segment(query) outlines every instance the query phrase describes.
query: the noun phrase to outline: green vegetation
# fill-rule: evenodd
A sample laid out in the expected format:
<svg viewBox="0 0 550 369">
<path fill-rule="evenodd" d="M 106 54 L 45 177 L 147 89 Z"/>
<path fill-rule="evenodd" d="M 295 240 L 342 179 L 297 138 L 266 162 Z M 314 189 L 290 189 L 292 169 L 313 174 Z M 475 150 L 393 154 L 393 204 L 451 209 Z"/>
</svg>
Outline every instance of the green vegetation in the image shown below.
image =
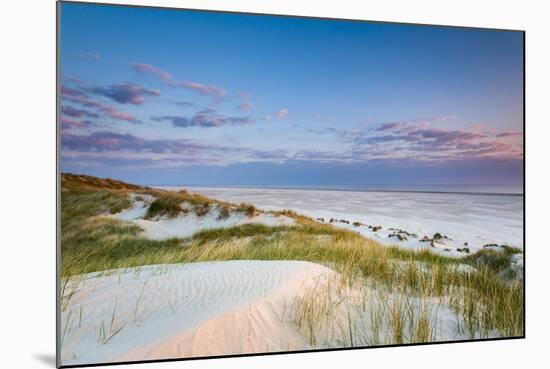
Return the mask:
<svg viewBox="0 0 550 369">
<path fill-rule="evenodd" d="M 74 221 L 105 213 L 115 213 L 127 208 L 131 207 L 131 202 L 125 192 L 105 190 L 75 190 L 63 189 L 61 198 L 62 214 L 62 225 L 66 225 Z"/>
<path fill-rule="evenodd" d="M 159 217 L 167 217 L 172 218 L 176 217 L 182 213 L 187 213 L 192 211 L 198 216 L 204 216 L 209 212 L 214 204 L 220 205 L 224 211 L 227 211 L 227 218 L 229 215 L 229 210 L 230 206 L 226 203 L 210 199 L 204 196 L 197 194 L 192 194 L 184 190 L 176 192 L 172 191 L 148 190 L 142 191 L 142 192 L 156 197 L 149 207 L 145 217 L 147 219 L 153 219 Z"/>
<path fill-rule="evenodd" d="M 320 342 L 316 335 L 322 325 L 345 322 L 331 332 L 347 345 L 354 345 L 432 341 L 436 329 L 428 302 L 435 300 L 452 308 L 461 319 L 463 332 L 472 338 L 486 337 L 496 332 L 504 336 L 523 336 L 523 285 L 518 280 L 503 278 L 502 273 L 509 265 L 515 249 L 507 248 L 498 251 L 485 249 L 464 258 L 452 258 L 433 253 L 428 250 L 417 251 L 385 246 L 352 232 L 316 222 L 288 211 L 282 213 L 295 219 L 297 225 L 272 227 L 259 224 L 247 224 L 235 227 L 202 231 L 187 239 L 150 240 L 142 237 L 140 227 L 100 215 L 107 213 L 115 213 L 131 206 L 127 190 L 79 188 L 65 181 L 62 190 L 62 277 L 68 277 L 90 272 L 147 265 L 226 260 L 301 260 L 319 263 L 339 272 L 342 278 L 341 285 L 331 285 L 331 292 L 314 291 L 294 304 L 298 326 L 305 331 L 312 343 Z M 198 216 L 217 203 L 220 207 L 220 217 L 228 217 L 231 205 L 184 192 L 161 191 L 142 188 L 134 192 L 156 196 L 147 213 L 148 218 L 159 216 L 176 216 L 182 211 L 181 202 L 189 202 Z M 372 337 L 358 337 L 357 321 L 353 320 L 354 314 L 338 311 L 330 306 L 336 306 L 335 294 L 347 299 L 350 288 L 358 286 L 366 292 L 362 298 L 355 297 L 354 304 L 360 309 L 375 291 L 385 303 L 367 309 L 360 314 L 370 325 Z M 104 341 L 116 334 L 117 330 L 112 322 L 101 334 Z M 257 212 L 253 206 L 243 205 L 236 208 L 249 214 Z M 423 302 L 415 305 L 412 300 Z M 388 296 L 400 296 L 387 300 Z M 474 268 L 464 268 L 465 264 Z"/>
<path fill-rule="evenodd" d="M 205 202 L 199 205 L 195 205 L 194 210 L 197 216 L 201 217 L 202 216 L 206 216 L 204 215 L 208 214 L 211 209 L 211 204 L 207 202 Z"/>
<path fill-rule="evenodd" d="M 508 246 L 502 245 L 497 249 L 489 248 L 485 248 L 478 251 L 474 254 L 467 257 L 468 262 L 474 266 L 479 267 L 487 267 L 496 273 L 500 273 L 505 271 L 509 268 L 513 255 L 521 252 L 521 250 Z"/>
<path fill-rule="evenodd" d="M 147 187 L 130 184 L 120 181 L 108 178 L 106 179 L 84 175 L 78 175 L 70 173 L 63 173 L 61 179 L 62 188 L 67 189 L 88 189 L 88 190 L 92 189 L 96 190 L 100 189 L 121 190 L 145 190 L 150 189 Z"/>
<path fill-rule="evenodd" d="M 254 215 L 256 213 L 256 209 L 253 204 L 241 203 L 237 208 L 236 210 L 244 213 L 248 216 L 250 217 Z"/>
<path fill-rule="evenodd" d="M 221 205 L 218 217 L 218 220 L 221 220 L 229 218 L 230 214 L 230 210 L 229 206 L 225 205 Z"/>
<path fill-rule="evenodd" d="M 180 205 L 186 200 L 178 193 L 166 193 L 159 196 L 152 202 L 147 211 L 145 218 L 150 219 L 161 216 L 176 217 L 185 210 Z"/>
</svg>

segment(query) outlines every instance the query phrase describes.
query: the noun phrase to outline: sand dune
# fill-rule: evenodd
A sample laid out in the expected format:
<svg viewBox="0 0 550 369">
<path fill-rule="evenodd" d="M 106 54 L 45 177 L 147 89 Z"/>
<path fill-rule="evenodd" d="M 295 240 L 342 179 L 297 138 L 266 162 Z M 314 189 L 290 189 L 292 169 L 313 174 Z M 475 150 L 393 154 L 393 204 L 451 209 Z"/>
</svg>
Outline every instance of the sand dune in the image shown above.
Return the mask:
<svg viewBox="0 0 550 369">
<path fill-rule="evenodd" d="M 117 219 L 131 222 L 141 227 L 144 231 L 144 236 L 151 239 L 160 240 L 175 237 L 186 238 L 200 231 L 217 228 L 226 228 L 246 224 L 262 224 L 270 226 L 286 225 L 290 225 L 294 224 L 294 220 L 285 216 L 261 212 L 252 216 L 248 216 L 239 212 L 231 212 L 227 218 L 219 219 L 220 208 L 215 206 L 205 215 L 199 216 L 192 212 L 186 214 L 182 214 L 174 218 L 144 219 L 148 208 L 154 197 L 146 195 L 141 196 L 139 201 L 135 195 L 132 194 L 133 206 L 118 213 L 108 215 Z M 181 205 L 185 207 L 185 202 Z"/>
<path fill-rule="evenodd" d="M 284 316 L 289 311 L 291 302 L 321 280 L 336 275 L 332 270 L 313 263 L 297 261 L 225 261 L 221 262 L 163 266 L 151 266 L 134 269 L 112 271 L 108 273 L 93 273 L 68 281 L 63 295 L 71 297 L 64 304 L 62 315 L 63 344 L 62 359 L 64 364 L 74 364 L 91 362 L 138 360 L 173 357 L 179 357 L 303 349 L 308 347 L 307 340 L 297 329 L 294 323 Z"/>
<path fill-rule="evenodd" d="M 224 261 L 216 262 L 151 266 L 84 275 L 69 280 L 64 287 L 64 299 L 62 314 L 62 360 L 64 365 L 114 361 L 127 361 L 298 350 L 335 347 L 364 346 L 388 342 L 391 337 L 391 311 L 396 306 L 407 306 L 408 315 L 404 317 L 406 337 L 413 337 L 418 319 L 425 312 L 434 329 L 427 338 L 431 341 L 468 339 L 467 333 L 459 328 L 464 323 L 438 298 L 423 298 L 390 292 L 365 284 L 351 286 L 334 271 L 318 264 L 300 261 Z M 373 316 L 380 316 L 378 329 L 372 322 Z M 488 336 L 498 336 L 498 332 L 488 332 Z"/>
<path fill-rule="evenodd" d="M 326 266 L 304 261 L 262 261 L 243 260 L 182 264 L 153 265 L 74 276 L 62 282 L 61 327 L 61 360 L 63 365 L 189 357 L 197 357 L 324 348 L 376 345 L 397 342 L 428 342 L 467 339 L 473 337 L 495 337 L 500 335 L 497 330 L 465 332 L 465 323 L 450 306 L 448 298 L 412 295 L 408 290 L 392 290 L 366 277 L 351 281 Z M 200 217 L 192 207 L 173 218 L 161 217 L 145 219 L 148 207 L 155 197 L 132 195 L 133 206 L 116 214 L 104 215 L 139 225 L 144 231 L 144 236 L 154 239 L 191 236 L 201 230 L 253 223 L 259 223 L 271 226 L 294 224 L 294 220 L 285 216 L 259 211 L 250 216 L 243 212 L 233 211 L 220 218 L 220 206 L 215 204 Z M 401 333 L 392 332 L 393 312 L 397 312 L 403 322 Z M 456 272 L 473 273 L 475 269 L 466 265 L 457 265 Z M 340 222 L 335 224 L 352 230 L 367 229 Z M 374 231 L 364 236 L 377 237 Z M 398 340 L 396 334 L 403 334 L 404 338 Z M 517 256 L 516 264 L 522 260 Z"/>
</svg>

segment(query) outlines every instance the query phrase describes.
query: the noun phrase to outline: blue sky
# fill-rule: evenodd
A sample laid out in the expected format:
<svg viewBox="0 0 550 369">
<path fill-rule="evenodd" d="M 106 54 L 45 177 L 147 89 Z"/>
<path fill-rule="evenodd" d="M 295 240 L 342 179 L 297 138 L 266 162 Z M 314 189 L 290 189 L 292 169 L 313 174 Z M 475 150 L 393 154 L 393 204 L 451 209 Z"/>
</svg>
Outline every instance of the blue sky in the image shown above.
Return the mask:
<svg viewBox="0 0 550 369">
<path fill-rule="evenodd" d="M 490 183 L 518 184 L 522 182 L 523 138 L 523 36 L 520 32 L 322 20 L 63 3 L 61 11 L 62 137 L 62 170 L 153 184 L 267 185 L 405 184 Z"/>
</svg>

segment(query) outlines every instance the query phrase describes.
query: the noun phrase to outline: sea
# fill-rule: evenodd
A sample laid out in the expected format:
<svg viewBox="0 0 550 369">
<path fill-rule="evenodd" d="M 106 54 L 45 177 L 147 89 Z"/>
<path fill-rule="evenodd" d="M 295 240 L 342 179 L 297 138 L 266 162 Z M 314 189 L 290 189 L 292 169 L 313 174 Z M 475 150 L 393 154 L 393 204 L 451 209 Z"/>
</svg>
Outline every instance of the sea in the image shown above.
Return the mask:
<svg viewBox="0 0 550 369">
<path fill-rule="evenodd" d="M 237 186 L 226 187 L 214 186 L 154 186 L 169 189 L 186 189 L 209 197 L 236 203 L 251 203 L 263 210 L 280 210 L 289 209 L 302 214 L 327 221 L 332 218 L 381 226 L 385 229 L 399 229 L 416 234 L 419 238 L 425 236 L 430 237 L 437 233 L 447 235 L 454 248 L 466 245 L 473 251 L 489 244 L 507 245 L 523 249 L 524 245 L 524 192 L 522 186 L 500 185 L 381 185 L 339 186 L 263 186 L 259 187 Z M 395 238 L 387 239 L 389 232 L 376 235 L 384 243 L 395 243 Z M 420 243 L 410 240 L 404 243 L 411 247 L 421 247 Z M 338 224 L 348 228 L 347 223 Z"/>
</svg>

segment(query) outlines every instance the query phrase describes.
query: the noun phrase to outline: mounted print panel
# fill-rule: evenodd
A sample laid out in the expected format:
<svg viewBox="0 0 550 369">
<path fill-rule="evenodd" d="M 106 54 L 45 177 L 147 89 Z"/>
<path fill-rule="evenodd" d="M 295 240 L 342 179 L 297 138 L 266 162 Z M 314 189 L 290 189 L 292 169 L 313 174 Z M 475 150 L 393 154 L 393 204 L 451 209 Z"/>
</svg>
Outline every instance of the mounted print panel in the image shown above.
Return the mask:
<svg viewBox="0 0 550 369">
<path fill-rule="evenodd" d="M 524 32 L 518 31 L 82 3 L 58 3 L 58 131 L 59 137 L 58 366 L 70 366 L 418 344 L 524 337 Z"/>
</svg>

